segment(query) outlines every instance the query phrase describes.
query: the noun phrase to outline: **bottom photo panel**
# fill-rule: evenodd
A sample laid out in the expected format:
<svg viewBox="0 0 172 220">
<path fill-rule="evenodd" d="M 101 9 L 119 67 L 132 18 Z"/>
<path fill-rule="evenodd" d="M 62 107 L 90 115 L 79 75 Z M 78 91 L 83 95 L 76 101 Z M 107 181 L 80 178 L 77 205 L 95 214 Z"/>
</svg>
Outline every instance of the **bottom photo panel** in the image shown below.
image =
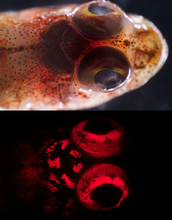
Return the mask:
<svg viewBox="0 0 172 220">
<path fill-rule="evenodd" d="M 90 218 L 97 219 L 122 219 L 130 217 L 137 217 L 144 216 L 155 217 L 163 212 L 164 190 L 163 186 L 164 182 L 162 175 L 164 171 L 163 165 L 166 135 L 164 119 L 161 114 L 138 112 L 97 112 L 80 111 L 76 112 L 31 112 L 29 115 L 23 112 L 19 112 L 4 114 L 4 117 L 8 117 L 10 123 L 4 123 L 1 134 L 0 145 L 0 219 L 6 219 L 13 217 L 25 219 L 86 219 Z"/>
</svg>

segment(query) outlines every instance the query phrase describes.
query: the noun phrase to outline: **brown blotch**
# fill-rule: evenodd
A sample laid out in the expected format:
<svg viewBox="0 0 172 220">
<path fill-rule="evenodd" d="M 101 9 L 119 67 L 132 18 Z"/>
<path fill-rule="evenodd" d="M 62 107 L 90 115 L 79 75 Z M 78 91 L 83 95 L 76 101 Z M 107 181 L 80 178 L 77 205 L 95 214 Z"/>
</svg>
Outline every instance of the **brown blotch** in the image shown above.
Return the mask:
<svg viewBox="0 0 172 220">
<path fill-rule="evenodd" d="M 125 46 L 129 46 L 130 45 L 130 41 L 129 40 L 125 40 L 124 43 Z"/>
</svg>

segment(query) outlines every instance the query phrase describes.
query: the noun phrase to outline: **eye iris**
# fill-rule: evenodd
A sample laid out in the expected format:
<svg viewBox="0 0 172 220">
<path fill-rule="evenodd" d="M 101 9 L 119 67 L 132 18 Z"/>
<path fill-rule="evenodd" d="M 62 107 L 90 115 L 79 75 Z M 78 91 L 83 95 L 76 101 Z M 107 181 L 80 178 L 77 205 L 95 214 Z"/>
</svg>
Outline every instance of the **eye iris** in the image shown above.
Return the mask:
<svg viewBox="0 0 172 220">
<path fill-rule="evenodd" d="M 111 91 L 116 89 L 120 87 L 126 82 L 130 75 L 131 71 L 130 64 L 126 56 L 120 51 L 114 48 L 106 46 L 101 46 L 103 47 L 98 47 L 94 48 L 87 53 L 80 62 L 77 68 L 76 73 L 76 78 L 82 89 L 91 89 L 95 91 L 104 92 Z"/>
<path fill-rule="evenodd" d="M 120 73 L 117 72 L 113 70 L 107 69 L 103 69 L 105 70 L 102 70 L 98 72 L 97 73 L 95 76 L 95 82 L 96 84 L 99 83 L 105 86 L 106 86 L 107 89 L 115 88 L 120 82 L 121 81 L 121 77 Z"/>
<path fill-rule="evenodd" d="M 114 10 L 106 6 L 102 6 L 98 3 L 92 3 L 94 4 L 90 4 L 88 8 L 88 11 L 92 13 L 92 14 L 101 15 L 105 15 L 111 12 L 114 12 Z"/>
</svg>

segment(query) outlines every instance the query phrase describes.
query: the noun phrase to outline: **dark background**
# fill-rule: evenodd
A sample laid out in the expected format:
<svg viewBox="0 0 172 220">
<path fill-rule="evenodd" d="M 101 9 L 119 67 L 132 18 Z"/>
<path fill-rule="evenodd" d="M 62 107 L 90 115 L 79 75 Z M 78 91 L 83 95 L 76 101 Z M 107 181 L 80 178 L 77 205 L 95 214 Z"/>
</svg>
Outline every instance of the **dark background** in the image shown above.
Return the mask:
<svg viewBox="0 0 172 220">
<path fill-rule="evenodd" d="M 71 128 L 77 123 L 86 118 L 100 117 L 107 117 L 113 119 L 123 126 L 126 132 L 130 138 L 128 151 L 124 152 L 125 154 L 122 161 L 118 161 L 120 167 L 124 169 L 128 176 L 130 181 L 130 193 L 129 197 L 124 204 L 117 208 L 109 211 L 98 212 L 89 210 L 83 210 L 80 208 L 74 212 L 75 217 L 71 219 L 82 219 L 86 220 L 89 218 L 106 220 L 107 219 L 157 219 L 157 217 L 166 219 L 165 215 L 171 210 L 167 208 L 170 203 L 170 193 L 171 181 L 168 177 L 171 175 L 170 164 L 171 159 L 167 157 L 170 153 L 171 143 L 170 139 L 171 131 L 170 111 L 163 115 L 157 112 L 152 112 L 145 114 L 142 112 L 129 112 L 123 111 L 121 112 L 115 111 L 108 112 L 104 111 L 88 112 L 89 111 L 77 112 L 53 112 L 38 112 L 40 113 L 31 112 L 27 114 L 24 112 L 18 112 L 14 114 L 5 114 L 4 118 L 6 123 L 1 124 L 0 143 L 0 168 L 3 160 L 4 162 L 3 167 L 11 159 L 7 156 L 13 152 L 14 146 L 24 138 L 33 142 L 37 142 L 39 138 L 39 131 L 41 131 L 44 137 L 53 135 L 53 131 L 61 125 Z M 18 212 L 10 211 L 10 205 L 9 207 L 9 211 L 3 215 L 2 220 L 10 216 L 23 217 L 23 219 L 41 219 L 44 217 L 44 213 L 35 213 L 30 210 L 28 213 L 24 213 L 22 209 Z M 57 216 L 52 216 L 47 218 L 49 219 L 62 219 Z M 7 149 L 3 148 L 4 144 L 7 146 Z M 4 190 L 0 186 L 0 192 Z M 1 167 L 0 172 L 4 172 Z M 67 128 L 65 132 L 69 131 Z"/>
<path fill-rule="evenodd" d="M 172 100 L 171 96 L 172 90 L 172 68 L 170 64 L 171 56 L 169 56 L 167 61 L 165 65 L 147 84 L 140 88 L 115 99 L 109 102 L 108 103 L 92 109 L 93 110 L 172 110 Z M 172 2 L 168 0 L 110 0 L 120 6 L 125 12 L 130 13 L 134 13 L 142 15 L 147 18 L 154 23 L 160 30 L 163 34 L 170 48 L 171 48 L 171 43 L 172 31 L 171 27 L 172 19 L 171 12 L 172 14 Z M 18 10 L 33 7 L 60 4 L 80 3 L 87 2 L 83 0 L 31 0 L 27 1 L 17 0 L 0 0 L 0 11 L 13 10 Z"/>
</svg>

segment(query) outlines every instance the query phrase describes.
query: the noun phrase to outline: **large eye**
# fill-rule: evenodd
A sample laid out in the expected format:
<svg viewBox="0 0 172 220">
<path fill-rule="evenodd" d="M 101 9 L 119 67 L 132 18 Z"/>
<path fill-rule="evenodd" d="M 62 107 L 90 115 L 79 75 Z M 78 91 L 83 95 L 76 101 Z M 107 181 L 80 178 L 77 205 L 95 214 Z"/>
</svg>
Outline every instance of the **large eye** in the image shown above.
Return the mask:
<svg viewBox="0 0 172 220">
<path fill-rule="evenodd" d="M 94 2 L 90 4 L 87 3 L 82 5 L 75 10 L 72 16 L 72 19 L 76 26 L 85 34 L 92 38 L 104 38 L 108 37 L 112 35 L 118 34 L 121 30 L 123 26 L 123 22 L 122 21 L 124 17 L 122 11 L 113 4 L 109 2 Z"/>
<path fill-rule="evenodd" d="M 114 48 L 103 46 L 105 47 L 99 47 L 95 48 L 88 52 L 82 60 L 81 60 L 77 70 L 77 78 L 78 82 L 83 89 L 91 89 L 95 91 L 100 91 L 102 92 L 107 91 L 111 91 L 118 88 L 123 85 L 130 75 L 131 70 L 129 62 L 125 55 L 120 51 L 119 51 Z"/>
<path fill-rule="evenodd" d="M 88 208 L 98 210 L 106 210 L 114 208 L 120 205 L 126 199 L 127 199 L 129 192 L 129 183 L 128 178 L 124 171 L 119 167 L 115 165 L 104 163 L 100 163 L 102 164 L 98 164 L 94 165 L 83 174 L 80 179 L 78 183 L 77 182 L 76 190 L 78 198 L 83 205 Z"/>
<path fill-rule="evenodd" d="M 103 3 L 93 3 L 89 5 L 88 10 L 90 13 L 97 15 L 108 15 L 106 14 L 110 13 L 115 11 L 111 8 L 102 4 Z"/>
<path fill-rule="evenodd" d="M 79 150 L 81 150 L 84 155 L 87 156 L 97 158 L 106 158 L 113 155 L 118 155 L 122 148 L 125 140 L 124 133 L 124 129 L 118 123 L 113 120 L 100 118 L 94 118 L 96 119 L 85 120 L 76 125 L 72 130 L 71 135 L 73 141 Z"/>
</svg>

